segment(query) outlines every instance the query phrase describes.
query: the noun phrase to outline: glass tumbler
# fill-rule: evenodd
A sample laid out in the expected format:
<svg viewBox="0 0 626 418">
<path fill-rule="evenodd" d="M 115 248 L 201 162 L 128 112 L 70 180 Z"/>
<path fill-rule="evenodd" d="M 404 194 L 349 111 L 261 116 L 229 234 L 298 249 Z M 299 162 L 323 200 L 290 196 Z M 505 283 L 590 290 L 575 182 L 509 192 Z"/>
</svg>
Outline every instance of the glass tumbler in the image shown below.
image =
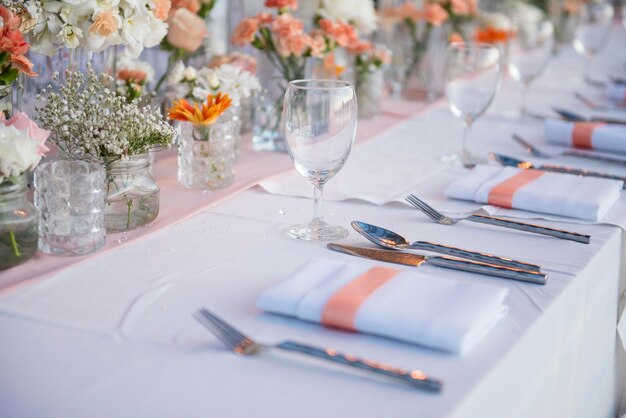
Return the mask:
<svg viewBox="0 0 626 418">
<path fill-rule="evenodd" d="M 103 165 L 81 161 L 54 161 L 40 164 L 34 174 L 35 194 L 35 205 L 39 212 L 39 249 L 46 254 L 69 256 L 89 254 L 98 250 L 104 245 L 106 236 L 105 221 L 106 189 L 105 184 L 106 173 Z"/>
</svg>

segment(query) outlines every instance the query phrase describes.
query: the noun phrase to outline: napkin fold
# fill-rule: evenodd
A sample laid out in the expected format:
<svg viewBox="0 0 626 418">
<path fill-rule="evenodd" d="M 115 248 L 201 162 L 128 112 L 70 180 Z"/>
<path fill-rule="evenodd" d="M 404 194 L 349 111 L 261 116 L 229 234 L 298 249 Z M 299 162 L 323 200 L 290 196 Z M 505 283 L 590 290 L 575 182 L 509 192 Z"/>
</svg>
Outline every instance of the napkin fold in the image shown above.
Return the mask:
<svg viewBox="0 0 626 418">
<path fill-rule="evenodd" d="M 620 152 L 626 154 L 626 125 L 596 123 L 594 122 L 572 122 L 557 120 L 547 119 L 545 123 L 545 133 L 547 141 L 551 143 L 569 147 L 573 146 L 581 148 Z"/>
<path fill-rule="evenodd" d="M 538 170 L 524 170 L 519 168 L 478 165 L 467 175 L 451 183 L 444 191 L 445 195 L 452 198 L 467 200 L 503 207 L 597 221 L 607 212 L 620 196 L 623 184 L 621 181 L 556 173 L 545 172 Z"/>
<path fill-rule="evenodd" d="M 333 327 L 382 336 L 453 353 L 464 353 L 477 343 L 507 314 L 508 308 L 502 303 L 508 292 L 507 288 L 479 283 L 463 282 L 437 277 L 418 271 L 407 271 L 385 267 L 375 267 L 362 263 L 349 263 L 319 259 L 311 259 L 280 283 L 262 292 L 257 301 L 257 306 L 263 310 Z"/>
<path fill-rule="evenodd" d="M 605 94 L 608 99 L 619 102 L 626 102 L 626 84 L 620 83 L 616 83 L 612 82 L 606 84 L 605 90 Z"/>
</svg>

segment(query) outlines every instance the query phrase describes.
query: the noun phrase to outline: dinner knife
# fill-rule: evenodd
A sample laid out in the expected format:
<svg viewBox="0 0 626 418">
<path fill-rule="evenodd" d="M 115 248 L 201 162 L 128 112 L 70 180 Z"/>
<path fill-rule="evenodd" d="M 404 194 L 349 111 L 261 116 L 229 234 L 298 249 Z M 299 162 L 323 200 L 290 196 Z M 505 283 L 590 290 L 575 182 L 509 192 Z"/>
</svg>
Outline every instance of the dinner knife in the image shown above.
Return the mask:
<svg viewBox="0 0 626 418">
<path fill-rule="evenodd" d="M 616 124 L 622 125 L 626 124 L 626 120 L 604 117 L 594 117 L 588 118 L 578 113 L 572 111 L 559 108 L 553 108 L 554 111 L 560 115 L 563 119 L 567 121 L 578 122 L 594 122 Z"/>
<path fill-rule="evenodd" d="M 504 166 L 509 166 L 524 169 L 530 169 L 569 174 L 617 180 L 625 182 L 623 188 L 626 188 L 626 177 L 593 171 L 580 169 L 564 166 L 554 165 L 550 164 L 536 165 L 528 161 L 520 160 L 516 158 L 495 153 L 491 153 L 490 155 L 492 159 Z"/>
<path fill-rule="evenodd" d="M 417 267 L 423 264 L 427 264 L 439 267 L 503 278 L 544 285 L 547 281 L 547 274 L 540 272 L 523 270 L 452 258 L 439 256 L 427 256 L 393 250 L 389 250 L 355 246 L 334 243 L 330 243 L 326 246 L 332 250 L 347 254 L 385 262 Z"/>
</svg>

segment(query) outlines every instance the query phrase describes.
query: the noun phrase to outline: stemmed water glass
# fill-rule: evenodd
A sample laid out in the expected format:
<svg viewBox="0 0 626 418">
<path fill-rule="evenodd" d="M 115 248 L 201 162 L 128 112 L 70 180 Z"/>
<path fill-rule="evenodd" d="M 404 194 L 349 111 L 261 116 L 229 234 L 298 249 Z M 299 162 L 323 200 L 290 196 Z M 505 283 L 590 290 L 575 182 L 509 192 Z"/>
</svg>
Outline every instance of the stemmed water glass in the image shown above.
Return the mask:
<svg viewBox="0 0 626 418">
<path fill-rule="evenodd" d="M 526 104 L 526 100 L 531 82 L 543 73 L 552 55 L 554 44 L 554 26 L 549 20 L 518 20 L 515 24 L 515 32 L 509 41 L 508 46 L 508 59 L 507 61 L 509 73 L 514 80 L 522 85 L 523 90 L 520 108 L 520 114 L 527 114 Z"/>
<path fill-rule="evenodd" d="M 581 5 L 580 22 L 575 32 L 574 46 L 577 51 L 585 56 L 586 60 L 584 74 L 584 81 L 590 84 L 599 84 L 591 79 L 590 72 L 595 56 L 600 52 L 607 42 L 611 30 L 613 14 L 613 6 L 607 2 L 598 0 L 594 1 L 590 0 Z"/>
<path fill-rule="evenodd" d="M 446 93 L 452 113 L 465 123 L 461 153 L 444 157 L 444 161 L 462 165 L 469 168 L 477 164 L 478 159 L 470 154 L 468 147 L 468 140 L 473 122 L 485 112 L 492 102 L 499 85 L 501 66 L 501 55 L 499 47 L 494 45 L 471 42 L 460 42 L 451 44 L 448 48 L 445 71 L 446 75 Z"/>
<path fill-rule="evenodd" d="M 322 215 L 323 186 L 342 168 L 348 157 L 355 137 L 357 124 L 357 107 L 356 96 L 353 85 L 349 82 L 338 80 L 296 80 L 289 83 L 284 100 L 283 121 L 285 131 L 287 148 L 298 172 L 309 180 L 314 185 L 314 218 L 308 223 L 290 227 L 287 234 L 293 238 L 305 240 L 333 240 L 343 238 L 349 234 L 346 228 L 327 224 Z"/>
</svg>

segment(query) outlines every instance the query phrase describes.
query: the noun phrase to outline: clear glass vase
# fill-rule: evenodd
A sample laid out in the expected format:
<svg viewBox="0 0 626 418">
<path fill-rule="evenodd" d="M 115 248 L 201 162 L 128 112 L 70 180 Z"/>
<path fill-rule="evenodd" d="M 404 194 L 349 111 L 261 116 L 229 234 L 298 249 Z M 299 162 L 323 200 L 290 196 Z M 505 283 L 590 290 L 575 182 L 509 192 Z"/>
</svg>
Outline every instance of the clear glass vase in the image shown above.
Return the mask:
<svg viewBox="0 0 626 418">
<path fill-rule="evenodd" d="M 285 135 L 281 123 L 284 97 L 289 81 L 299 79 L 304 79 L 309 61 L 304 59 L 300 62 L 290 64 L 288 73 L 289 78 L 275 67 L 274 61 L 270 61 L 265 55 L 259 55 L 258 76 L 263 88 L 255 97 L 253 113 L 253 137 L 252 141 L 253 149 L 260 151 L 267 151 L 286 152 Z"/>
<path fill-rule="evenodd" d="M 34 206 L 27 198 L 27 180 L 26 175 L 0 181 L 0 270 L 11 268 L 25 262 L 35 255 L 38 246 L 37 213 Z"/>
<path fill-rule="evenodd" d="M 106 172 L 102 164 L 73 160 L 60 160 L 41 163 L 34 172 L 35 196 L 35 204 L 39 213 L 39 249 L 46 254 L 68 256 L 83 255 L 95 252 L 103 246 L 106 238 L 105 221 L 106 190 L 105 185 Z"/>
<path fill-rule="evenodd" d="M 107 202 L 105 216 L 106 232 L 121 232 L 135 229 L 148 224 L 157 218 L 159 212 L 160 192 L 156 179 L 151 175 L 151 159 L 148 153 L 132 155 L 105 162 L 107 177 L 106 183 L 107 191 Z"/>
<path fill-rule="evenodd" d="M 186 122 L 180 122 L 180 142 L 178 152 L 178 181 L 186 187 L 201 190 L 214 190 L 227 187 L 233 182 L 235 175 L 235 164 L 237 160 L 236 151 L 236 137 L 239 126 L 234 120 L 220 118 L 215 124 L 208 126 L 196 125 Z"/>
<path fill-rule="evenodd" d="M 6 119 L 10 118 L 12 116 L 14 107 L 13 84 L 6 85 L 0 86 L 0 113 L 2 113 Z"/>
<path fill-rule="evenodd" d="M 355 88 L 358 106 L 358 115 L 359 119 L 369 119 L 379 115 L 381 108 L 381 102 L 385 87 L 384 72 L 383 68 L 372 68 L 365 71 L 357 71 L 355 79 Z"/>
<path fill-rule="evenodd" d="M 406 49 L 406 67 L 402 93 L 404 98 L 409 100 L 429 102 L 436 100 L 443 95 L 445 87 L 444 69 L 445 65 L 446 50 L 451 31 L 451 27 L 447 25 L 435 26 L 421 22 L 413 28 L 406 26 L 403 31 L 403 42 Z"/>
</svg>

